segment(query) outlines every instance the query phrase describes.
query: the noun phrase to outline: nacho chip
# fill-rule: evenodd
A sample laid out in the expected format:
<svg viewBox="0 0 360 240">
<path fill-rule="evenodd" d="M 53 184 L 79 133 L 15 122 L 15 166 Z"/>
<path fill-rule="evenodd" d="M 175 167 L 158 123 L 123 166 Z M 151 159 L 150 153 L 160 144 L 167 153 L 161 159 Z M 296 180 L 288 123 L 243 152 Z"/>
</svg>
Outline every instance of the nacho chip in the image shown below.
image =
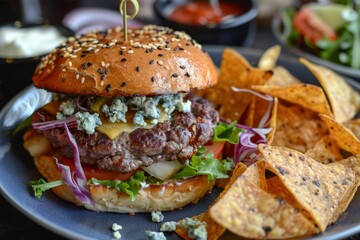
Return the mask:
<svg viewBox="0 0 360 240">
<path fill-rule="evenodd" d="M 217 239 L 224 233 L 225 229 L 222 225 L 220 225 L 210 217 L 209 209 L 203 213 L 200 214 L 193 217 L 192 218 L 202 222 L 206 222 L 206 228 L 208 235 L 208 240 L 215 240 Z M 234 169 L 231 177 L 228 184 L 226 186 L 216 199 L 215 202 L 216 202 L 223 197 L 231 186 L 241 174 L 245 171 L 247 167 L 243 164 L 240 162 L 238 163 L 237 163 Z M 187 230 L 183 228 L 179 227 L 177 227 L 175 232 L 182 238 L 188 240 L 186 239 L 190 239 L 188 236 Z"/>
<path fill-rule="evenodd" d="M 301 152 L 305 152 L 309 149 L 313 147 L 322 137 L 328 134 L 328 131 L 326 127 L 318 116 L 318 114 L 314 112 L 297 105 L 286 106 L 279 101 L 277 112 L 277 117 L 276 130 L 272 145 L 286 147 L 294 149 Z"/>
<path fill-rule="evenodd" d="M 248 238 L 289 238 L 318 233 L 318 229 L 296 209 L 284 200 L 268 193 L 255 185 L 244 176 L 242 174 L 236 181 L 229 190 L 226 195 L 210 208 L 210 215 L 217 222 L 225 227 L 232 232 L 240 236 Z"/>
<path fill-rule="evenodd" d="M 259 92 L 270 95 L 301 106 L 311 110 L 318 113 L 322 113 L 327 115 L 332 116 L 331 110 L 325 95 L 321 87 L 309 84 L 294 84 L 286 86 L 271 86 L 267 85 L 253 86 L 252 89 Z"/>
<path fill-rule="evenodd" d="M 247 180 L 248 181 L 252 182 L 254 185 L 264 190 L 266 190 L 267 186 L 265 174 L 265 165 L 262 161 L 258 161 L 247 168 L 245 172 L 242 174 Z"/>
<path fill-rule="evenodd" d="M 341 154 L 340 148 L 335 140 L 331 135 L 327 135 L 327 136 L 322 137 L 318 143 L 316 143 L 316 145 L 311 148 L 307 150 L 305 154 L 311 158 L 321 163 L 326 164 L 338 161 L 344 158 Z"/>
<path fill-rule="evenodd" d="M 360 156 L 360 142 L 354 134 L 348 129 L 343 125 L 337 122 L 333 119 L 325 115 L 321 114 L 319 116 L 324 122 L 328 128 L 330 132 L 330 133 L 334 138 L 336 141 L 339 147 L 355 155 Z"/>
<path fill-rule="evenodd" d="M 359 139 L 360 139 L 360 119 L 353 119 L 344 123 L 344 126 L 348 129 Z"/>
<path fill-rule="evenodd" d="M 314 64 L 310 62 L 305 59 L 301 58 L 300 62 L 307 66 L 309 69 L 316 77 L 322 86 L 328 98 L 334 115 L 334 119 L 338 122 L 342 123 L 353 118 L 360 109 L 360 95 L 357 91 L 353 90 L 351 86 L 347 83 L 345 79 L 331 70 L 325 67 Z"/>
<path fill-rule="evenodd" d="M 301 153 L 291 149 L 260 144 L 258 147 L 266 164 L 266 169 L 271 171 L 278 176 L 288 190 L 302 207 L 306 210 L 315 222 L 321 231 L 325 231 L 326 227 L 331 223 L 333 215 L 341 204 L 349 189 L 353 187 L 356 180 L 354 171 L 340 164 L 334 165 L 335 164 L 325 165 L 320 163 Z"/>
<path fill-rule="evenodd" d="M 233 49 L 224 49 L 221 65 L 219 80 L 218 84 L 210 89 L 205 96 L 205 98 L 214 103 L 219 109 L 219 114 L 223 117 L 229 120 L 237 120 L 241 117 L 248 105 L 254 97 L 251 93 L 238 93 L 233 91 L 231 87 L 244 88 L 249 88 L 254 85 L 262 85 L 271 77 L 272 73 L 271 71 L 266 71 L 254 68 L 248 63 L 246 59 Z"/>
<path fill-rule="evenodd" d="M 273 74 L 271 78 L 265 83 L 265 85 L 284 86 L 290 85 L 293 84 L 301 83 L 301 81 L 294 76 L 285 68 L 281 66 L 276 66 L 273 70 Z"/>
<path fill-rule="evenodd" d="M 270 122 L 270 127 L 272 130 L 267 135 L 267 142 L 268 144 L 272 144 L 273 140 L 275 136 L 275 134 L 277 130 L 277 120 L 278 102 L 278 98 L 275 97 L 274 99 L 274 103 L 271 117 Z"/>
<path fill-rule="evenodd" d="M 281 52 L 281 47 L 278 45 L 276 45 L 266 50 L 260 59 L 258 63 L 258 68 L 264 70 L 271 70 L 275 68 L 276 67 L 276 63 L 278 59 Z"/>
</svg>

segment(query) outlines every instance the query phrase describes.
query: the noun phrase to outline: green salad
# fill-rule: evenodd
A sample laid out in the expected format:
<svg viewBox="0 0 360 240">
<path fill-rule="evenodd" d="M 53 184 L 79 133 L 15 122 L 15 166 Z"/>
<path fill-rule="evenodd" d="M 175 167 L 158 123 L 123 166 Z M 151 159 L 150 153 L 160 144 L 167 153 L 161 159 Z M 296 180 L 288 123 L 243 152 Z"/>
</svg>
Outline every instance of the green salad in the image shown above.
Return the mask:
<svg viewBox="0 0 360 240">
<path fill-rule="evenodd" d="M 360 70 L 360 2 L 355 0 L 348 1 L 339 1 L 329 4 L 310 3 L 304 5 L 299 8 L 288 9 L 284 10 L 281 14 L 284 26 L 283 32 L 283 36 L 291 46 L 295 46 L 328 61 Z"/>
</svg>

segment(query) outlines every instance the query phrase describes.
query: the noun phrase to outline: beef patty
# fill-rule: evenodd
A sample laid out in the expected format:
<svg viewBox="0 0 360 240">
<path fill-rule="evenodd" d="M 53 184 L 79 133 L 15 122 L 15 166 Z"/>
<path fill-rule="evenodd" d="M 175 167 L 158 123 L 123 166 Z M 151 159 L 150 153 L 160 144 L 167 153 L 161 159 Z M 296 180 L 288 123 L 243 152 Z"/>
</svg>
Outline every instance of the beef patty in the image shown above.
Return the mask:
<svg viewBox="0 0 360 240">
<path fill-rule="evenodd" d="M 96 132 L 89 136 L 85 131 L 71 130 L 73 136 L 78 144 L 81 162 L 93 165 L 97 165 L 101 169 L 111 170 L 125 173 L 136 169 L 142 166 L 148 166 L 155 162 L 169 160 L 178 160 L 183 161 L 190 158 L 197 150 L 212 138 L 214 127 L 219 117 L 217 111 L 206 100 L 193 96 L 189 98 L 192 103 L 192 108 L 190 113 L 186 113 L 174 112 L 170 121 L 159 123 L 150 129 L 139 128 L 130 133 L 123 132 L 120 136 L 112 140 L 102 133 Z M 55 148 L 60 148 L 62 154 L 67 157 L 73 157 L 73 152 L 68 142 L 65 130 L 61 128 L 49 129 L 51 130 L 40 131 L 52 144 Z M 54 117 L 43 111 L 40 110 L 47 120 L 49 120 Z"/>
</svg>

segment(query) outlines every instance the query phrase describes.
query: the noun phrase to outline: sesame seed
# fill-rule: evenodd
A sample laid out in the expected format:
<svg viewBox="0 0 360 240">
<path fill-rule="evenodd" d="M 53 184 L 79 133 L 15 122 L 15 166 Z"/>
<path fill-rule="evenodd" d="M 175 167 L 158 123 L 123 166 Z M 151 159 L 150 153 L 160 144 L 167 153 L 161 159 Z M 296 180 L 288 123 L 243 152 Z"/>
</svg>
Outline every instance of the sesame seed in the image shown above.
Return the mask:
<svg viewBox="0 0 360 240">
<path fill-rule="evenodd" d="M 101 68 L 100 67 L 97 71 L 98 73 L 103 74 L 103 69 Z"/>
<path fill-rule="evenodd" d="M 121 87 L 125 87 L 126 86 L 126 82 L 122 82 Z"/>
<path fill-rule="evenodd" d="M 65 72 L 66 71 L 65 67 L 63 70 L 62 68 L 62 72 Z"/>
<path fill-rule="evenodd" d="M 121 46 L 121 49 L 126 49 L 126 47 L 125 46 Z"/>
<path fill-rule="evenodd" d="M 82 85 L 85 81 L 85 77 L 82 77 L 81 81 Z"/>
<path fill-rule="evenodd" d="M 71 67 L 72 67 L 72 62 L 68 62 L 68 66 Z"/>
<path fill-rule="evenodd" d="M 137 72 L 141 71 L 140 70 L 140 66 L 137 66 L 136 69 Z"/>
<path fill-rule="evenodd" d="M 86 68 L 86 64 L 84 63 L 83 62 L 81 66 L 84 71 Z"/>
<path fill-rule="evenodd" d="M 88 61 L 87 66 L 91 66 L 92 64 L 93 63 L 89 62 Z"/>
<path fill-rule="evenodd" d="M 101 76 L 101 80 L 104 81 L 106 77 L 106 74 L 104 74 Z"/>
<path fill-rule="evenodd" d="M 102 60 L 101 62 L 101 66 L 104 67 L 105 67 L 105 64 Z"/>
<path fill-rule="evenodd" d="M 187 71 L 185 74 L 186 77 L 190 77 L 190 75 Z"/>
<path fill-rule="evenodd" d="M 161 66 L 163 66 L 163 62 L 160 60 L 158 60 L 157 63 Z"/>
<path fill-rule="evenodd" d="M 155 82 L 155 77 L 153 75 L 151 78 L 152 83 L 153 82 Z"/>
<path fill-rule="evenodd" d="M 94 53 L 98 53 L 100 50 L 99 49 L 95 49 Z"/>
<path fill-rule="evenodd" d="M 180 65 L 181 70 L 182 69 L 186 69 L 186 68 L 184 65 Z"/>
<path fill-rule="evenodd" d="M 110 63 L 106 63 L 105 66 L 107 69 L 110 65 Z"/>
<path fill-rule="evenodd" d="M 149 63 L 151 66 L 154 62 L 154 60 L 151 60 Z"/>
<path fill-rule="evenodd" d="M 125 62 L 126 60 L 126 58 L 122 58 L 121 61 L 121 62 Z"/>
<path fill-rule="evenodd" d="M 100 85 L 103 86 L 104 84 L 103 80 L 102 82 L 101 80 Z"/>
<path fill-rule="evenodd" d="M 175 78 L 179 76 L 178 75 L 177 73 L 173 73 L 172 76 L 173 77 Z"/>
<path fill-rule="evenodd" d="M 163 54 L 159 53 L 161 54 L 158 54 L 159 57 L 163 57 Z"/>
<path fill-rule="evenodd" d="M 119 53 L 121 55 L 123 55 L 124 51 L 122 50 L 120 50 Z"/>
<path fill-rule="evenodd" d="M 130 50 L 126 53 L 131 54 L 135 52 L 132 50 Z"/>
<path fill-rule="evenodd" d="M 103 73 L 107 75 L 109 73 L 109 69 L 105 69 L 107 70 Z"/>
<path fill-rule="evenodd" d="M 79 78 L 79 74 L 76 74 L 76 78 L 78 81 Z"/>
</svg>

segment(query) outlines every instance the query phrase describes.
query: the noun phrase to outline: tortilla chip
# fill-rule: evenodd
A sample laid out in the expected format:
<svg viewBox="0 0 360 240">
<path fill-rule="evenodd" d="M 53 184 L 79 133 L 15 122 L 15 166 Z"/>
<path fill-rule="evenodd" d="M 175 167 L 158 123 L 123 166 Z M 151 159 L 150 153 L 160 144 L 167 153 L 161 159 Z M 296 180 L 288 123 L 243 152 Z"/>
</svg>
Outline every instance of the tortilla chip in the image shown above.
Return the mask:
<svg viewBox="0 0 360 240">
<path fill-rule="evenodd" d="M 244 176 L 242 174 L 236 181 L 229 190 L 226 195 L 210 208 L 210 215 L 214 220 L 232 232 L 240 236 L 248 238 L 287 238 L 296 237 L 318 233 L 318 229 L 296 209 L 284 200 L 268 193 L 255 185 Z"/>
<path fill-rule="evenodd" d="M 327 115 L 332 116 L 331 110 L 325 95 L 321 87 L 309 84 L 294 84 L 286 86 L 271 86 L 267 85 L 253 86 L 252 89 L 259 92 L 270 95 L 301 106 L 311 110 L 318 113 L 322 113 Z"/>
<path fill-rule="evenodd" d="M 325 67 L 314 64 L 310 62 L 305 59 L 301 58 L 300 62 L 307 66 L 309 69 L 316 77 L 322 86 L 328 98 L 334 115 L 334 119 L 338 122 L 342 123 L 351 119 L 356 115 L 360 108 L 360 95 L 357 91 L 353 90 L 351 86 L 347 83 L 345 79 L 331 70 Z"/>
<path fill-rule="evenodd" d="M 326 127 L 318 116 L 318 114 L 314 112 L 297 105 L 286 106 L 279 101 L 277 112 L 277 117 L 276 130 L 272 145 L 277 146 L 287 147 L 301 152 L 305 152 L 309 149 L 313 147 L 322 137 L 328 134 L 328 131 Z"/>
<path fill-rule="evenodd" d="M 241 117 L 248 105 L 254 97 L 251 93 L 238 93 L 233 91 L 231 87 L 244 88 L 250 89 L 249 88 L 254 85 L 262 85 L 271 77 L 272 73 L 271 71 L 266 71 L 254 68 L 250 65 L 244 57 L 239 54 L 236 50 L 227 48 L 223 52 L 222 60 L 220 70 L 219 81 L 217 85 L 211 88 L 205 96 L 205 98 L 214 103 L 219 109 L 219 115 L 229 120 L 237 120 Z"/>
<path fill-rule="evenodd" d="M 360 139 L 360 119 L 353 119 L 344 123 L 344 126 L 348 129 L 359 139 Z"/>
<path fill-rule="evenodd" d="M 325 115 L 321 114 L 319 116 L 323 121 L 325 123 L 329 130 L 331 135 L 333 136 L 337 143 L 339 147 L 346 151 L 347 151 L 357 156 L 360 156 L 360 142 L 354 134 L 348 129 L 343 125 L 337 122 L 333 119 Z"/>
<path fill-rule="evenodd" d="M 192 218 L 206 223 L 206 228 L 208 235 L 208 240 L 216 240 L 225 232 L 225 228 L 212 219 L 210 216 L 209 210 L 208 210 L 203 213 L 200 214 L 193 217 Z M 245 171 L 247 167 L 243 164 L 240 162 L 238 163 L 237 163 L 234 169 L 231 177 L 228 184 L 226 185 L 224 189 L 219 195 L 216 199 L 215 202 L 216 202 L 223 197 L 231 186 L 241 174 Z M 183 228 L 179 227 L 177 227 L 175 232 L 182 238 L 187 240 L 188 239 L 192 239 L 188 237 L 188 235 L 187 230 Z"/>
<path fill-rule="evenodd" d="M 258 63 L 258 68 L 264 70 L 271 70 L 275 68 L 276 67 L 276 63 L 278 59 L 281 52 L 281 48 L 280 45 L 276 45 L 266 50 L 260 59 Z"/>
<path fill-rule="evenodd" d="M 281 66 L 278 66 L 273 69 L 273 74 L 271 78 L 265 83 L 265 85 L 284 86 L 290 85 L 293 84 L 301 83 L 301 81 L 294 76 L 285 68 Z"/>
<path fill-rule="evenodd" d="M 320 163 L 301 153 L 291 149 L 260 144 L 258 148 L 261 153 L 266 164 L 266 169 L 271 171 L 278 176 L 288 190 L 302 207 L 302 208 L 308 212 L 321 231 L 325 231 L 326 227 L 330 224 L 333 216 L 337 208 L 341 205 L 342 201 L 348 192 L 353 186 L 356 181 L 355 174 L 353 170 L 339 164 L 335 165 L 334 164 L 326 165 Z"/>
<path fill-rule="evenodd" d="M 254 185 L 264 190 L 266 190 L 267 187 L 265 173 L 265 165 L 262 161 L 258 161 L 247 168 L 245 172 L 242 174 L 247 180 L 248 181 L 252 182 Z"/>
<path fill-rule="evenodd" d="M 272 130 L 267 135 L 267 142 L 268 144 L 272 144 L 273 140 L 275 136 L 275 134 L 277 130 L 277 120 L 278 102 L 278 98 L 275 97 L 274 99 L 274 103 L 271 117 L 270 122 L 270 127 Z"/>
<path fill-rule="evenodd" d="M 334 136 L 328 135 L 323 137 L 322 137 L 318 143 L 316 143 L 316 145 L 311 148 L 307 150 L 305 154 L 311 158 L 321 163 L 326 164 L 338 161 L 344 158 L 341 154 L 341 151 L 337 143 L 333 137 Z"/>
</svg>

